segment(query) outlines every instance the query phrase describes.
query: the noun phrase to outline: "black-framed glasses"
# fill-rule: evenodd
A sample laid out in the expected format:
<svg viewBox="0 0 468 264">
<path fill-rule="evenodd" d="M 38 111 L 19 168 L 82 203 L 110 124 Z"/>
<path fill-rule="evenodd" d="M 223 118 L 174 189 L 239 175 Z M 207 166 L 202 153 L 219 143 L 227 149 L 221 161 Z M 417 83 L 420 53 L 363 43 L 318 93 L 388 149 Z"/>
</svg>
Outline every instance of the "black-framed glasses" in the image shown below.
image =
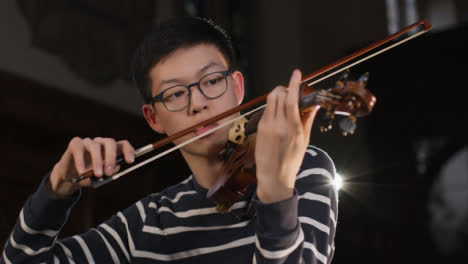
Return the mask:
<svg viewBox="0 0 468 264">
<path fill-rule="evenodd" d="M 227 89 L 227 76 L 231 74 L 232 70 L 230 69 L 225 71 L 220 71 L 211 73 L 204 76 L 197 82 L 187 85 L 178 85 L 170 87 L 155 96 L 151 98 L 151 103 L 152 105 L 157 102 L 162 102 L 166 109 L 173 112 L 180 111 L 184 109 L 189 105 L 191 94 L 191 87 L 196 86 L 202 94 L 206 97 L 210 99 L 214 99 L 222 96 Z"/>
</svg>

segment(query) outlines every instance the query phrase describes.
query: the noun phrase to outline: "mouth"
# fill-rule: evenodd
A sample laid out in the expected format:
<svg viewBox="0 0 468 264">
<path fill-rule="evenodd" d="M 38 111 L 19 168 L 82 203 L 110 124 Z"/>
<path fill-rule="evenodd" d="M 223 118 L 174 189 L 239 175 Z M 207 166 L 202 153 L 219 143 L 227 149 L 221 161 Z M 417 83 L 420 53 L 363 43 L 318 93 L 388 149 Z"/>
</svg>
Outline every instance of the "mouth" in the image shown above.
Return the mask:
<svg viewBox="0 0 468 264">
<path fill-rule="evenodd" d="M 212 124 L 198 128 L 193 132 L 196 136 L 198 136 L 211 130 L 212 130 L 217 127 L 217 124 L 215 123 L 213 124 Z M 209 135 L 211 134 L 206 134 Z"/>
</svg>

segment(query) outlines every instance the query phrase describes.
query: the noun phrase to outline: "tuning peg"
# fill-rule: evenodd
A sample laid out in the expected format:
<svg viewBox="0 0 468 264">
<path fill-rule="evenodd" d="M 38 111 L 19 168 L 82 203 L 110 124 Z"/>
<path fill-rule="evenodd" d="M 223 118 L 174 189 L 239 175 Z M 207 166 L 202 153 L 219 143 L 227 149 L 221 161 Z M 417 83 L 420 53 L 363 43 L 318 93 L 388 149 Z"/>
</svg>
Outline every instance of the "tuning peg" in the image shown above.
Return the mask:
<svg viewBox="0 0 468 264">
<path fill-rule="evenodd" d="M 349 78 L 350 70 L 348 69 L 344 71 L 340 76 L 338 80 L 340 81 L 344 81 L 348 79 Z"/>
<path fill-rule="evenodd" d="M 356 128 L 356 124 L 354 119 L 352 118 L 354 117 L 343 117 L 339 122 L 339 126 L 345 134 L 353 134 Z"/>
<path fill-rule="evenodd" d="M 343 81 L 338 80 L 337 82 L 336 80 L 335 87 L 336 89 L 340 89 L 344 88 L 345 85 Z"/>
<path fill-rule="evenodd" d="M 359 80 L 361 82 L 367 83 L 369 78 L 369 73 L 367 72 L 363 74 L 359 77 L 358 81 Z"/>
<path fill-rule="evenodd" d="M 349 68 L 342 73 L 338 79 L 335 84 L 335 88 L 339 88 L 338 89 L 344 88 L 345 84 L 349 77 L 350 72 Z"/>
</svg>

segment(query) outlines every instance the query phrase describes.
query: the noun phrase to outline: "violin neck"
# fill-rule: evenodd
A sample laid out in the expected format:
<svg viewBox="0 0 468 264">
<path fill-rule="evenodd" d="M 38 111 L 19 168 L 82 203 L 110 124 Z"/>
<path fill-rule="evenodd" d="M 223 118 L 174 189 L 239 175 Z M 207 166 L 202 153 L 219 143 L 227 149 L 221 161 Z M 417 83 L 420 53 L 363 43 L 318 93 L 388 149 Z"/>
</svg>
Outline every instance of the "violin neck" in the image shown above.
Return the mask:
<svg viewBox="0 0 468 264">
<path fill-rule="evenodd" d="M 316 96 L 318 93 L 318 91 L 314 91 L 312 92 L 306 96 L 302 96 L 299 101 L 299 106 L 300 112 L 305 112 L 309 109 L 315 105 L 319 104 L 319 103 Z M 251 115 L 251 116 L 245 127 L 245 136 L 249 136 L 251 134 L 256 133 L 257 129 L 258 123 L 263 113 L 265 108 L 264 108 L 260 110 Z"/>
<path fill-rule="evenodd" d="M 245 127 L 245 135 L 246 137 L 254 133 L 256 133 L 257 129 L 258 123 L 260 119 L 263 114 L 265 108 L 262 108 L 262 109 L 258 111 L 251 115 L 251 116 Z"/>
<path fill-rule="evenodd" d="M 301 96 L 301 97 L 299 100 L 299 109 L 301 113 L 306 112 L 312 107 L 316 105 L 320 104 L 320 100 L 318 100 L 317 96 L 319 92 L 319 90 L 316 90 L 310 93 L 305 96 Z"/>
</svg>

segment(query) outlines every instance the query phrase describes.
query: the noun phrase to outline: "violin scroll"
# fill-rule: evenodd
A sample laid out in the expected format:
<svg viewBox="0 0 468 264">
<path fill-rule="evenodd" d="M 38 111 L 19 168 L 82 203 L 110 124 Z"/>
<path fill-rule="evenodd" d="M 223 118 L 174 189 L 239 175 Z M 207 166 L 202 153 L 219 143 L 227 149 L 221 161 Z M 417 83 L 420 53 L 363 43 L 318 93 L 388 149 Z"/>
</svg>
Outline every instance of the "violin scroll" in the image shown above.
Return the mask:
<svg viewBox="0 0 468 264">
<path fill-rule="evenodd" d="M 333 88 L 314 90 L 307 85 L 304 85 L 304 96 L 302 96 L 299 103 L 301 111 L 306 111 L 314 105 L 320 105 L 321 109 L 325 110 L 325 119 L 328 125 L 320 126 L 320 131 L 325 132 L 331 130 L 333 121 L 335 120 L 336 116 L 340 116 L 338 123 L 343 135 L 353 134 L 356 128 L 356 123 L 357 117 L 361 117 L 370 114 L 376 102 L 376 98 L 366 87 L 369 77 L 369 73 L 365 73 L 356 80 L 349 80 L 349 71 L 345 71 L 338 80 Z"/>
</svg>

